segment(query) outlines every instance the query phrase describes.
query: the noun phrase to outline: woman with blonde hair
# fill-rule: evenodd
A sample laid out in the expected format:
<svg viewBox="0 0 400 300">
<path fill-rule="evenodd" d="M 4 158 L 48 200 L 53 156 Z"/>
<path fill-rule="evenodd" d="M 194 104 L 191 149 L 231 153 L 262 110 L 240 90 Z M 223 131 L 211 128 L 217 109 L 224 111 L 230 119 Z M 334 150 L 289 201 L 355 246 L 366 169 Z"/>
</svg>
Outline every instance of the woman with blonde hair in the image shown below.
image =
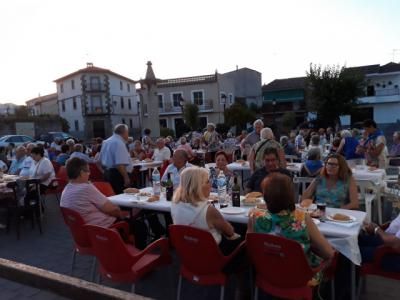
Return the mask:
<svg viewBox="0 0 400 300">
<path fill-rule="evenodd" d="M 196 167 L 190 167 L 184 169 L 180 176 L 180 184 L 175 193 L 173 198 L 173 202 L 171 208 L 171 213 L 174 224 L 193 226 L 210 232 L 224 254 L 231 252 L 234 248 L 229 244 L 233 243 L 229 239 L 235 239 L 239 236 L 235 233 L 231 224 L 225 220 L 219 211 L 212 205 L 208 204 L 208 199 L 211 188 L 207 169 Z"/>
</svg>

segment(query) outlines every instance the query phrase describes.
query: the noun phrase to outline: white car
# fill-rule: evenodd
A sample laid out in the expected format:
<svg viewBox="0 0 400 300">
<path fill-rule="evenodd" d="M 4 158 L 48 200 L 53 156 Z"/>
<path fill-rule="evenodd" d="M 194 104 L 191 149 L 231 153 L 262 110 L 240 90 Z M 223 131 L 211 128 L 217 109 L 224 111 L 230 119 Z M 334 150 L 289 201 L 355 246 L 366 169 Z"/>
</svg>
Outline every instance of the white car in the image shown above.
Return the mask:
<svg viewBox="0 0 400 300">
<path fill-rule="evenodd" d="M 35 141 L 34 139 L 28 136 L 24 135 L 7 135 L 0 138 L 0 147 L 7 147 L 10 143 L 14 143 L 15 146 L 19 146 L 28 143 L 34 143 Z"/>
</svg>

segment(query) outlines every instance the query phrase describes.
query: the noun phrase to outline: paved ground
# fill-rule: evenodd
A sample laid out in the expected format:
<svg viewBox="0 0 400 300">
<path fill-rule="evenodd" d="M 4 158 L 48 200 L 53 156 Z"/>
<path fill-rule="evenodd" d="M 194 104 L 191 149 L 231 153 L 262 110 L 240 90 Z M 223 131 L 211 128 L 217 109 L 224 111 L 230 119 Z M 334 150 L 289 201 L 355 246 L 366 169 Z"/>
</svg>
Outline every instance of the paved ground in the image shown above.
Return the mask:
<svg viewBox="0 0 400 300">
<path fill-rule="evenodd" d="M 0 229 L 0 257 L 13 260 L 37 267 L 64 274 L 69 274 L 71 262 L 72 241 L 69 232 L 64 224 L 55 199 L 48 198 L 43 227 L 44 231 L 43 235 L 39 234 L 38 228 L 32 229 L 29 221 L 21 225 L 21 240 L 17 240 L 14 227 L 10 233 L 6 234 L 4 229 Z M 157 299 L 175 299 L 178 274 L 178 263 L 175 258 L 172 266 L 161 268 L 136 284 L 136 293 L 145 296 Z M 23 300 L 28 299 L 65 299 L 57 295 L 5 280 L 0 278 L 0 300 L 13 299 Z M 375 277 L 370 277 L 367 281 L 366 293 L 361 299 L 397 299 L 400 292 L 400 283 Z M 218 299 L 219 287 L 196 287 L 184 281 L 182 293 L 182 299 Z M 74 276 L 83 279 L 89 280 L 90 275 L 91 259 L 87 257 L 78 256 Z M 234 278 L 229 282 L 224 299 L 235 299 L 235 288 L 238 284 Z M 109 286 L 128 291 L 130 290 L 130 285 L 118 285 L 108 282 L 103 283 Z"/>
</svg>

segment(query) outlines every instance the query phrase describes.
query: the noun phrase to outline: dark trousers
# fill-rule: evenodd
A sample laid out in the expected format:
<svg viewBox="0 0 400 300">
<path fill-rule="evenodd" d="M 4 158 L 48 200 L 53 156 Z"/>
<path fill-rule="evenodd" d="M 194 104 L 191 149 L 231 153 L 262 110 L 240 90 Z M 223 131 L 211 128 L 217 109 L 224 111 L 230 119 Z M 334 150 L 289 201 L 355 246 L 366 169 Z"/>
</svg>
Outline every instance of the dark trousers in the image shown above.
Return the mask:
<svg viewBox="0 0 400 300">
<path fill-rule="evenodd" d="M 106 169 L 104 173 L 104 177 L 105 181 L 109 182 L 111 185 L 115 193 L 115 194 L 119 194 L 123 193 L 124 187 L 124 181 L 123 177 L 119 171 L 115 168 L 109 168 L 111 169 Z"/>
</svg>

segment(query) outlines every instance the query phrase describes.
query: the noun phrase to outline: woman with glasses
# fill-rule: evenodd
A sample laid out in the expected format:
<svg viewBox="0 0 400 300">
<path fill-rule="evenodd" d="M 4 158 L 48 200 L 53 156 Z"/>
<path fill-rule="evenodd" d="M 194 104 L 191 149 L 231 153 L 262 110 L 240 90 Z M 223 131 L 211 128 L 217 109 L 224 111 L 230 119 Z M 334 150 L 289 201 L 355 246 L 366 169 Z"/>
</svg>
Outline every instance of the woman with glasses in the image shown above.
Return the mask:
<svg viewBox="0 0 400 300">
<path fill-rule="evenodd" d="M 223 172 L 226 177 L 227 188 L 228 190 L 231 188 L 234 175 L 232 171 L 228 169 L 227 164 L 228 166 L 228 155 L 223 151 L 218 151 L 215 156 L 215 167 L 211 167 L 210 170 L 210 178 L 213 192 L 217 192 L 218 186 L 217 181 L 220 171 L 224 171 Z"/>
<path fill-rule="evenodd" d="M 336 154 L 332 154 L 326 159 L 325 164 L 321 171 L 321 173 L 310 185 L 302 195 L 302 199 L 308 199 L 312 198 L 319 202 L 325 202 L 329 208 L 330 207 L 348 209 L 358 209 L 359 205 L 356 182 L 352 175 L 352 171 L 348 166 L 343 156 Z"/>
</svg>

